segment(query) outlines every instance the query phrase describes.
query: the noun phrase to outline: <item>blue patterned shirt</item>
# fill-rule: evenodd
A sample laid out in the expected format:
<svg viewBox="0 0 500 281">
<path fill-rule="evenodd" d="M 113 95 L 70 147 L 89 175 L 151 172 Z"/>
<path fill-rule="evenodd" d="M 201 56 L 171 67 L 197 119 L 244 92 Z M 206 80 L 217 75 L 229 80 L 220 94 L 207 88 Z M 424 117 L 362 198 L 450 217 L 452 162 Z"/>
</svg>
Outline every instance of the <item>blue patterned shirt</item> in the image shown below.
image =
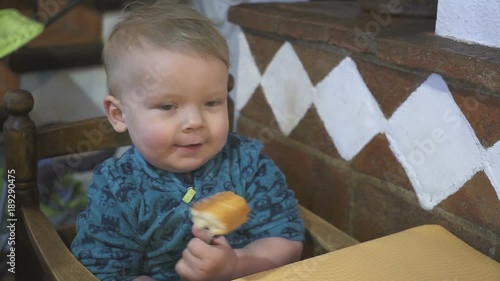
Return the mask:
<svg viewBox="0 0 500 281">
<path fill-rule="evenodd" d="M 96 167 L 94 171 L 93 181 L 88 190 L 88 208 L 79 215 L 77 222 L 77 234 L 72 244 L 72 252 L 83 264 L 101 280 L 131 280 L 140 275 L 148 275 L 157 280 L 180 280 L 174 268 L 188 242 L 194 237 L 191 232 L 190 205 L 181 201 L 188 187 L 193 187 L 197 192 L 192 202 L 223 191 L 231 191 L 247 199 L 251 209 L 250 218 L 244 225 L 226 237 L 233 248 L 241 248 L 258 239 L 269 237 L 281 237 L 300 242 L 304 239 L 304 227 L 298 211 L 298 203 L 293 193 L 287 186 L 284 176 L 271 159 L 261 153 L 262 143 L 230 132 L 227 142 L 222 151 L 200 168 L 192 172 L 192 181 L 184 174 L 168 172 L 154 167 L 145 161 L 133 146 L 119 158 L 110 158 Z"/>
</svg>

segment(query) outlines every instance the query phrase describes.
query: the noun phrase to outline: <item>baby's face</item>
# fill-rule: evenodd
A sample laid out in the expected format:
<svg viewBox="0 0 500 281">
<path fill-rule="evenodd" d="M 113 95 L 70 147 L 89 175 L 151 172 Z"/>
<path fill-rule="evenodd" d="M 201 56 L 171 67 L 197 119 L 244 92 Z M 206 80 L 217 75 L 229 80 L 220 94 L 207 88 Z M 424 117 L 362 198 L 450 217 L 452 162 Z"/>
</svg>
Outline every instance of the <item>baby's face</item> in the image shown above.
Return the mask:
<svg viewBox="0 0 500 281">
<path fill-rule="evenodd" d="M 159 168 L 174 172 L 190 172 L 203 165 L 222 149 L 227 139 L 228 130 L 227 89 L 228 70 L 225 64 L 218 59 L 211 57 L 205 57 L 172 52 L 164 50 L 157 50 L 130 57 L 123 65 L 124 71 L 135 73 L 123 79 L 122 89 L 129 89 L 119 97 L 125 122 L 133 143 L 147 162 Z"/>
</svg>

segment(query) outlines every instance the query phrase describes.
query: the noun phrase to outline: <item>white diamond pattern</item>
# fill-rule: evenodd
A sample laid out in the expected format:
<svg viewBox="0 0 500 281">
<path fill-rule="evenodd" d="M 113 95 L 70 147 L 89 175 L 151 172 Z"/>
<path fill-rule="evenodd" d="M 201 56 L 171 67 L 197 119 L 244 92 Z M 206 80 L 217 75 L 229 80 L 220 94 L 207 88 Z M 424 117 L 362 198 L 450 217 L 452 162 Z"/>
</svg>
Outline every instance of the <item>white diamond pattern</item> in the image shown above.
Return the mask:
<svg viewBox="0 0 500 281">
<path fill-rule="evenodd" d="M 489 178 L 496 191 L 497 195 L 500 201 L 500 142 L 499 140 L 492 148 L 488 149 L 487 156 L 487 160 L 485 166 L 485 172 Z"/>
<path fill-rule="evenodd" d="M 237 107 L 238 111 L 244 107 L 259 84 L 263 87 L 265 96 L 283 133 L 287 136 L 302 119 L 313 102 L 318 113 L 342 158 L 348 161 L 355 157 L 377 133 L 385 133 L 389 142 L 391 151 L 402 164 L 414 188 L 422 208 L 429 210 L 457 191 L 479 171 L 484 170 L 495 189 L 500 201 L 500 142 L 487 150 L 481 145 L 469 123 L 455 102 L 444 80 L 437 74 L 431 75 L 396 111 L 389 120 L 384 117 L 376 101 L 364 82 L 353 60 L 347 57 L 327 75 L 323 81 L 313 86 L 300 60 L 289 42 L 284 43 L 267 68 L 261 80 L 247 41 L 243 36 L 240 42 L 240 59 L 245 61 L 239 67 L 237 87 Z"/>
<path fill-rule="evenodd" d="M 238 112 L 244 107 L 255 91 L 261 81 L 261 75 L 253 57 L 248 43 L 244 33 L 240 32 L 238 35 L 239 47 L 239 52 L 237 72 L 237 77 L 235 77 L 235 107 Z"/>
<path fill-rule="evenodd" d="M 262 78 L 261 84 L 263 88 L 264 94 L 284 135 L 289 135 L 304 116 L 312 103 L 312 99 L 314 88 L 299 58 L 290 43 L 286 42 L 278 51 L 275 56 L 266 69 Z"/>
<path fill-rule="evenodd" d="M 453 99 L 444 80 L 439 75 L 433 74 L 400 106 L 390 119 L 386 133 L 392 150 L 407 172 L 423 208 L 430 209 L 450 195 L 454 193 L 482 167 L 482 149 L 472 129 Z"/>
<path fill-rule="evenodd" d="M 333 141 L 341 157 L 348 161 L 352 159 L 376 134 L 383 132 L 385 128 L 386 120 L 378 105 L 363 80 L 358 70 L 354 61 L 350 58 L 346 58 L 317 85 L 317 94 L 314 99 L 314 103 L 318 113 L 324 123 L 326 129 Z"/>
</svg>

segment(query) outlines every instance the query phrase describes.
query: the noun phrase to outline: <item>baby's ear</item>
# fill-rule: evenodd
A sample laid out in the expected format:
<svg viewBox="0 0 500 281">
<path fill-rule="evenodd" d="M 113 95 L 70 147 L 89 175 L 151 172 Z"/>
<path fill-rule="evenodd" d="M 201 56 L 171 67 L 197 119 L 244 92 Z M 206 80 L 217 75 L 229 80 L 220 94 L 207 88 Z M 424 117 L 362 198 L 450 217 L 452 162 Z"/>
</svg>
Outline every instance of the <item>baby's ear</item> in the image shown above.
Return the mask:
<svg viewBox="0 0 500 281">
<path fill-rule="evenodd" d="M 115 96 L 107 95 L 104 100 L 104 106 L 108 119 L 113 127 L 115 131 L 121 133 L 126 131 L 127 129 L 126 123 L 124 118 L 123 105 Z"/>
</svg>

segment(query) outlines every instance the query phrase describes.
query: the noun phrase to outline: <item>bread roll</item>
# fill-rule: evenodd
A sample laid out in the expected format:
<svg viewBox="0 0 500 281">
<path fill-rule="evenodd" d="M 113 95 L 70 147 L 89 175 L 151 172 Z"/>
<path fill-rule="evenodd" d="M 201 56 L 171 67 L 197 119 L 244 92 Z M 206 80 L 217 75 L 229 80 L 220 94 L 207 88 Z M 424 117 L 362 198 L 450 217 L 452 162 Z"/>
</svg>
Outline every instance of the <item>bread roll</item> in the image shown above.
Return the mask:
<svg viewBox="0 0 500 281">
<path fill-rule="evenodd" d="M 205 229 L 213 235 L 225 235 L 235 230 L 247 221 L 250 209 L 245 199 L 229 191 L 221 192 L 197 202 L 192 206 L 191 211 L 193 224 L 200 229 Z"/>
</svg>

